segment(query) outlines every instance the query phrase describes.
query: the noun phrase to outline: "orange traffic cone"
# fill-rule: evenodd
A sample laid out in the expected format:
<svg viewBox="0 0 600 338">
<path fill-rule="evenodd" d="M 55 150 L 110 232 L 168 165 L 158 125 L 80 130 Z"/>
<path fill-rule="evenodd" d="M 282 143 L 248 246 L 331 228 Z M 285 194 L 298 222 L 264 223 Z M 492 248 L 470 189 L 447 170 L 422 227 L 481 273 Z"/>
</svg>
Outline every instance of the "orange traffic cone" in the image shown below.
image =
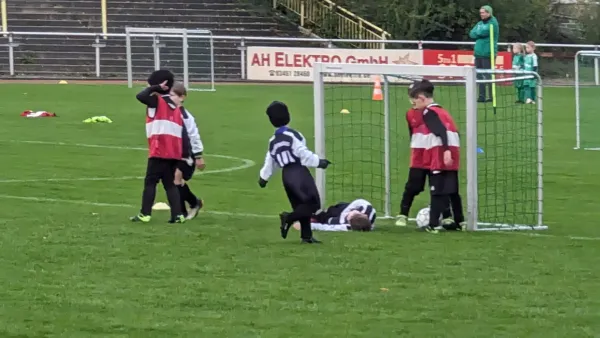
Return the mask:
<svg viewBox="0 0 600 338">
<path fill-rule="evenodd" d="M 382 101 L 383 99 L 383 95 L 380 77 L 378 76 L 376 76 L 374 82 L 374 86 L 372 98 L 373 101 Z"/>
</svg>

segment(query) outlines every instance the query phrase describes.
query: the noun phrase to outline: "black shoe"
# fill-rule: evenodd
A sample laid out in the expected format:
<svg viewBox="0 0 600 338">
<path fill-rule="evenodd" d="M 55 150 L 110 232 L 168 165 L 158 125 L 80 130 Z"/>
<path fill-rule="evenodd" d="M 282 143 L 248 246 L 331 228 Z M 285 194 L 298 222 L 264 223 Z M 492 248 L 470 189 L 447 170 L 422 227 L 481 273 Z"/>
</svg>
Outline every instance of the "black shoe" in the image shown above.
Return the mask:
<svg viewBox="0 0 600 338">
<path fill-rule="evenodd" d="M 519 100 L 515 101 L 516 104 L 523 104 L 526 102 Z"/>
<path fill-rule="evenodd" d="M 302 244 L 318 244 L 322 243 L 322 242 L 318 240 L 313 237 L 312 237 L 308 239 L 303 238 L 301 241 Z"/>
<path fill-rule="evenodd" d="M 286 240 L 291 224 L 288 224 L 287 220 L 289 213 L 285 212 L 283 212 L 279 214 L 280 220 L 280 225 L 281 237 Z"/>
<path fill-rule="evenodd" d="M 482 97 L 478 98 L 477 102 L 479 103 L 483 103 L 486 102 L 486 99 Z"/>
<path fill-rule="evenodd" d="M 485 102 L 489 102 L 487 103 L 492 102 L 493 102 L 493 100 L 491 97 L 490 99 L 486 99 Z"/>
<path fill-rule="evenodd" d="M 177 215 L 173 220 L 173 218 L 168 221 L 168 223 L 172 224 L 179 223 L 185 223 L 185 219 L 184 215 Z"/>
<path fill-rule="evenodd" d="M 443 229 L 447 231 L 461 231 L 462 229 L 460 225 L 453 221 L 448 223 L 442 224 Z"/>
</svg>

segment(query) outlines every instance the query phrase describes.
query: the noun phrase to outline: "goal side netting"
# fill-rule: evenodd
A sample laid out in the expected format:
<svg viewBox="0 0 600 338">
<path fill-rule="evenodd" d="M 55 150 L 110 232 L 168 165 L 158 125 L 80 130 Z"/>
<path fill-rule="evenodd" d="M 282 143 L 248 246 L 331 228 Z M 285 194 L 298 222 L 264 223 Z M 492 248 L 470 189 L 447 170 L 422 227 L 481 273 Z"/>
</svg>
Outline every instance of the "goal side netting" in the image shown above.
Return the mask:
<svg viewBox="0 0 600 338">
<path fill-rule="evenodd" d="M 323 206 L 359 198 L 371 200 L 380 215 L 390 218 L 398 214 L 409 168 L 410 140 L 405 114 L 410 107 L 407 91 L 409 82 L 425 77 L 435 83 L 435 100 L 452 114 L 459 128 L 461 140 L 461 192 L 469 230 L 545 230 L 542 219 L 543 196 L 542 163 L 543 140 L 541 82 L 536 73 L 520 71 L 479 71 L 472 67 L 354 64 L 318 64 L 314 65 L 314 107 L 316 152 L 334 163 L 326 171 L 318 170 L 316 176 Z M 517 94 L 513 81 L 537 78 L 537 101 L 533 104 L 517 103 Z M 427 187 L 414 202 L 409 216 L 413 216 L 430 202 Z M 478 103 L 479 85 L 496 98 L 491 102 Z M 374 94 L 374 80 L 381 82 L 381 98 L 376 98 Z"/>
<path fill-rule="evenodd" d="M 599 67 L 600 51 L 583 50 L 577 52 L 575 56 L 575 92 L 576 102 L 575 106 L 576 110 L 576 144 L 574 149 L 595 150 L 600 150 L 600 134 L 597 133 L 597 127 L 600 122 L 600 117 L 595 113 L 597 105 L 597 99 L 600 92 L 600 75 L 598 71 Z"/>
<path fill-rule="evenodd" d="M 168 69 L 174 73 L 177 80 L 182 82 L 191 91 L 215 91 L 214 43 L 211 31 L 195 29 L 159 28 L 146 28 L 126 27 L 126 50 L 128 85 L 131 89 L 135 80 L 145 82 L 149 74 L 153 71 L 161 69 Z"/>
</svg>

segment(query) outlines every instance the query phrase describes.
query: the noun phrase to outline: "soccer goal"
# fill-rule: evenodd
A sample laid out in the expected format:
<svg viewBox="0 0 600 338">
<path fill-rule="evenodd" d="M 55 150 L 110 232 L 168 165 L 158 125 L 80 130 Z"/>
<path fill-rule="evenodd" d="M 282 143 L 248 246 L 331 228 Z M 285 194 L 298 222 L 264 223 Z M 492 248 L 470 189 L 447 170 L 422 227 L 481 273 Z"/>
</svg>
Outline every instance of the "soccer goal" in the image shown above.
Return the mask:
<svg viewBox="0 0 600 338">
<path fill-rule="evenodd" d="M 600 135 L 597 131 L 597 127 L 600 122 L 600 118 L 596 112 L 597 100 L 600 93 L 600 77 L 598 71 L 599 65 L 600 51 L 583 50 L 576 53 L 575 60 L 575 76 L 576 116 L 576 145 L 574 149 L 595 150 L 600 150 Z"/>
<path fill-rule="evenodd" d="M 416 79 L 427 78 L 436 83 L 435 100 L 452 113 L 460 129 L 462 151 L 461 166 L 461 193 L 463 197 L 469 230 L 547 230 L 542 218 L 543 198 L 542 160 L 543 144 L 541 81 L 536 73 L 520 71 L 478 71 L 471 67 L 454 67 L 374 64 L 329 64 L 317 63 L 314 67 L 315 152 L 334 163 L 326 171 L 318 170 L 315 178 L 324 204 L 366 197 L 387 218 L 397 214 L 408 171 L 410 142 L 404 113 L 410 108 L 407 92 L 407 84 Z M 533 78 L 538 78 L 538 93 L 537 104 L 518 104 L 513 81 Z M 481 83 L 494 88 L 495 98 L 494 102 L 478 103 L 477 88 Z M 382 97 L 376 97 L 372 81 L 375 76 L 382 82 Z M 414 216 L 419 210 L 410 210 Z M 482 79 L 477 81 L 478 73 Z"/>
<path fill-rule="evenodd" d="M 144 28 L 126 27 L 126 50 L 127 64 L 128 86 L 132 88 L 134 80 L 145 80 L 152 71 L 164 68 L 171 70 L 185 85 L 190 91 L 215 91 L 214 66 L 214 43 L 212 34 L 210 30 L 165 28 Z"/>
</svg>

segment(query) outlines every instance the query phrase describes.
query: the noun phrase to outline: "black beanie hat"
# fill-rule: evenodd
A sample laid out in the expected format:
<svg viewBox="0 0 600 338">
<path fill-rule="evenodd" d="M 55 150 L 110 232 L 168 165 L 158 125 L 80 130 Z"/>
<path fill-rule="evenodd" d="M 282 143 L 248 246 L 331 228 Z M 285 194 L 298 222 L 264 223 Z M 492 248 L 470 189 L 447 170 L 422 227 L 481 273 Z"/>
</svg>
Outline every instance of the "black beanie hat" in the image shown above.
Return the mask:
<svg viewBox="0 0 600 338">
<path fill-rule="evenodd" d="M 170 71 L 165 69 L 161 69 L 154 72 L 150 75 L 147 81 L 149 85 L 153 86 L 154 85 L 158 85 L 166 81 L 168 82 L 166 84 L 169 89 L 167 90 L 159 90 L 158 92 L 162 94 L 168 94 L 174 83 L 174 75 Z"/>
<path fill-rule="evenodd" d="M 284 103 L 277 101 L 273 101 L 267 108 L 266 112 L 268 116 L 270 121 L 275 128 L 278 128 L 289 124 L 290 120 L 290 116 L 288 108 Z"/>
</svg>

